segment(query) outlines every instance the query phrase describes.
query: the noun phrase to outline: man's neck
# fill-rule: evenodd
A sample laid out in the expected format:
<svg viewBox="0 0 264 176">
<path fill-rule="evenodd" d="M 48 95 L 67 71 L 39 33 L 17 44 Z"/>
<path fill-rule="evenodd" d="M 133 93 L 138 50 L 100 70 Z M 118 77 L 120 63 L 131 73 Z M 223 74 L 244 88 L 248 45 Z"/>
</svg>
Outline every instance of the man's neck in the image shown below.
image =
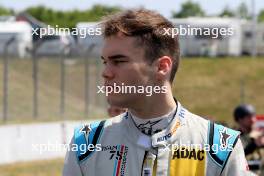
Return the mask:
<svg viewBox="0 0 264 176">
<path fill-rule="evenodd" d="M 168 113 L 174 109 L 177 106 L 175 101 L 172 95 L 168 94 L 164 94 L 163 96 L 156 96 L 146 98 L 146 99 L 143 106 L 142 105 L 138 107 L 130 108 L 129 111 L 134 115 L 140 118 L 145 119 L 149 119 L 162 116 Z"/>
</svg>

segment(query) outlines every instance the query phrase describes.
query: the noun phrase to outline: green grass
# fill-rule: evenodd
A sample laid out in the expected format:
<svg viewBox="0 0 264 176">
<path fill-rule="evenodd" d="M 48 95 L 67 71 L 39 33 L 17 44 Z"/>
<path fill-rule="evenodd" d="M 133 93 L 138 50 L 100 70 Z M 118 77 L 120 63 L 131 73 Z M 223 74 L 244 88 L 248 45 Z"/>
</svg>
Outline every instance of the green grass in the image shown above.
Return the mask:
<svg viewBox="0 0 264 176">
<path fill-rule="evenodd" d="M 249 58 L 222 58 L 220 59 L 187 59 L 182 61 L 180 68 L 175 80 L 173 92 L 180 102 L 191 111 L 202 116 L 210 117 L 218 121 L 224 121 L 230 124 L 234 121 L 232 115 L 234 107 L 241 103 L 241 97 L 240 95 L 241 79 L 244 83 L 244 102 L 253 104 L 256 108 L 259 114 L 264 114 L 264 72 L 264 58 L 259 58 L 255 59 Z"/>
<path fill-rule="evenodd" d="M 39 116 L 37 120 L 34 120 L 32 115 L 33 105 L 33 101 L 32 60 L 30 59 L 11 59 L 9 63 L 9 99 L 8 97 L 9 105 L 8 123 L 27 123 L 35 121 L 51 121 L 62 120 L 60 113 L 60 60 L 55 58 L 50 59 L 39 59 Z M 96 88 L 95 83 L 101 81 L 99 74 L 100 69 L 93 60 L 90 61 L 89 72 L 90 85 L 89 87 L 90 95 L 89 100 L 91 105 L 90 108 L 90 112 L 87 117 L 85 114 L 84 85 L 84 66 L 83 61 L 79 59 L 80 60 L 68 60 L 65 69 L 65 120 L 74 120 L 86 118 L 97 118 L 105 116 L 105 104 L 101 97 L 96 94 Z M 1 58 L 0 63 L 0 97 L 3 97 L 3 61 Z M 2 116 L 2 98 L 0 104 L 0 119 Z"/>
<path fill-rule="evenodd" d="M 179 101 L 188 109 L 193 112 L 203 116 L 212 117 L 216 120 L 226 121 L 229 123 L 233 122 L 232 117 L 232 112 L 234 107 L 241 102 L 240 95 L 240 86 L 242 78 L 245 84 L 245 101 L 256 106 L 258 113 L 264 114 L 264 90 L 264 57 L 255 59 L 245 58 L 217 58 L 213 59 L 205 58 L 190 58 L 182 60 L 174 84 L 173 92 Z M 9 72 L 9 118 L 8 123 L 26 123 L 38 121 L 54 121 L 62 119 L 59 112 L 60 102 L 60 64 L 59 59 L 40 59 L 39 64 L 39 120 L 34 120 L 32 116 L 32 97 L 33 93 L 32 72 L 32 61 L 29 59 L 14 59 L 10 61 Z M 84 65 L 82 60 L 71 60 L 72 63 L 67 62 L 66 67 L 65 119 L 72 120 L 88 118 L 99 118 L 105 117 L 105 111 L 106 103 L 102 97 L 98 99 L 98 94 L 96 94 L 96 83 L 101 81 L 100 76 L 101 67 L 96 65 L 94 61 L 90 62 L 89 73 L 91 82 L 89 87 L 90 95 L 89 99 L 92 105 L 90 113 L 87 118 L 84 113 Z M 0 60 L 0 97 L 3 96 L 2 86 L 3 71 L 3 60 Z M 0 119 L 2 114 L 1 112 L 2 100 L 0 102 Z"/>
<path fill-rule="evenodd" d="M 61 176 L 62 171 L 63 167 L 63 159 L 56 159 L 54 160 L 46 160 L 40 161 L 24 162 L 18 163 L 5 165 L 1 165 L 0 168 L 0 176 Z"/>
</svg>

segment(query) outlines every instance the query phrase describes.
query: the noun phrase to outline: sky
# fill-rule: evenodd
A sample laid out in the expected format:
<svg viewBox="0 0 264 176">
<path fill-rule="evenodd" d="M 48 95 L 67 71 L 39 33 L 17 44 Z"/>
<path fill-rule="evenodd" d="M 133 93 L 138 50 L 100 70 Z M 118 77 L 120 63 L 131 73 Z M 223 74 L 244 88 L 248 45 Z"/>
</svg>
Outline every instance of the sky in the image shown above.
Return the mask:
<svg viewBox="0 0 264 176">
<path fill-rule="evenodd" d="M 31 6 L 42 5 L 56 9 L 65 10 L 78 9 L 83 10 L 91 7 L 92 5 L 97 4 L 114 5 L 118 5 L 127 8 L 133 8 L 142 6 L 146 8 L 158 11 L 162 14 L 167 17 L 171 17 L 172 11 L 179 11 L 182 3 L 188 0 L 108 0 L 104 1 L 100 0 L 50 0 L 52 1 L 46 0 L 0 0 L 0 5 L 6 7 L 16 9 L 14 10 L 19 11 Z M 209 15 L 219 14 L 223 8 L 227 6 L 231 9 L 236 9 L 241 2 L 245 2 L 251 10 L 252 6 L 251 3 L 253 0 L 191 0 L 194 2 L 198 2 L 204 11 Z M 262 9 L 264 9 L 264 0 L 255 0 L 256 6 L 256 11 L 258 12 Z"/>
</svg>

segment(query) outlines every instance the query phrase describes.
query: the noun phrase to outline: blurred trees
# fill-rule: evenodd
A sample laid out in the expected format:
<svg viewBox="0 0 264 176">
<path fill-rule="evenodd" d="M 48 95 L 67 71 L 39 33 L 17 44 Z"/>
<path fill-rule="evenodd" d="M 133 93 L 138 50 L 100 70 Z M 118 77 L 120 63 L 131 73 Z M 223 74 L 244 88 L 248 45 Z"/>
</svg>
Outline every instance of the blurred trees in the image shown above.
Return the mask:
<svg viewBox="0 0 264 176">
<path fill-rule="evenodd" d="M 219 15 L 221 17 L 234 17 L 235 15 L 233 11 L 232 11 L 227 5 Z"/>
<path fill-rule="evenodd" d="M 239 17 L 245 19 L 249 19 L 250 17 L 250 16 L 247 5 L 243 2 L 238 6 L 237 11 L 238 18 Z"/>
<path fill-rule="evenodd" d="M 47 7 L 41 6 L 27 8 L 25 11 L 26 12 L 33 16 L 37 19 L 45 23 L 53 26 L 57 25 L 60 27 L 66 27 L 71 28 L 75 27 L 77 22 L 84 21 L 99 21 L 103 16 L 120 11 L 121 9 L 120 7 L 114 6 L 113 7 L 102 5 L 95 5 L 90 9 L 89 9 L 82 11 L 78 10 L 66 11 L 55 10 Z"/>
<path fill-rule="evenodd" d="M 186 2 L 181 5 L 181 9 L 178 13 L 174 12 L 173 13 L 173 18 L 184 18 L 192 16 L 204 16 L 205 14 L 205 13 L 202 9 L 199 4 L 191 1 L 188 1 Z"/>
<path fill-rule="evenodd" d="M 181 7 L 180 11 L 178 12 L 173 11 L 172 13 L 172 17 L 175 18 L 184 18 L 192 16 L 206 16 L 206 14 L 200 6 L 199 3 L 191 2 L 193 1 L 189 0 L 188 1 L 182 4 Z M 238 17 L 242 19 L 246 19 L 250 20 L 251 18 L 250 10 L 249 10 L 247 5 L 245 2 L 241 2 L 238 6 L 237 9 L 231 9 L 227 6 L 225 6 L 221 13 L 217 16 L 224 17 Z M 260 22 L 264 22 L 264 9 L 262 10 L 261 10 L 258 16 L 258 21 Z"/>
<path fill-rule="evenodd" d="M 219 15 L 221 17 L 237 17 L 243 19 L 250 19 L 250 16 L 247 5 L 243 2 L 239 4 L 236 10 L 232 9 L 230 9 L 227 5 Z"/>
<path fill-rule="evenodd" d="M 10 9 L 0 6 L 0 15 L 10 15 L 14 14 L 14 11 Z"/>
<path fill-rule="evenodd" d="M 260 14 L 259 12 L 258 21 L 260 22 L 264 22 L 264 8 L 263 10 L 261 10 Z"/>
<path fill-rule="evenodd" d="M 117 12 L 122 10 L 122 8 L 118 6 L 110 6 L 97 4 L 86 10 L 77 10 L 77 9 L 69 11 L 65 11 L 57 10 L 43 6 L 29 7 L 25 11 L 37 19 L 45 23 L 53 26 L 57 25 L 60 27 L 68 27 L 70 28 L 75 27 L 77 22 L 84 21 L 99 21 L 103 16 Z M 193 16 L 204 16 L 206 15 L 204 11 L 200 6 L 199 3 L 191 2 L 193 1 L 189 0 L 182 4 L 179 12 L 172 12 L 172 18 L 183 18 Z M 229 17 L 238 17 L 246 19 L 251 19 L 251 16 L 247 6 L 243 1 L 237 8 L 236 10 L 230 9 L 227 5 L 218 16 L 222 17 L 226 16 Z M 0 15 L 13 15 L 15 14 L 14 10 L 1 6 L 0 7 Z M 259 12 L 258 18 L 258 22 L 264 22 L 264 9 Z"/>
</svg>

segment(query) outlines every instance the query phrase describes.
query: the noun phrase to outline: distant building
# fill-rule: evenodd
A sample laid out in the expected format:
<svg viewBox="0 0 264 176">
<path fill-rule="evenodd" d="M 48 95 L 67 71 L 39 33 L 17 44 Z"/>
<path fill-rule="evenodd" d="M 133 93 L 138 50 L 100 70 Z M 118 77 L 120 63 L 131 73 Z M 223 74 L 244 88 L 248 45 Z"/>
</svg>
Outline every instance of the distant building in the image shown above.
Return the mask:
<svg viewBox="0 0 264 176">
<path fill-rule="evenodd" d="M 188 18 L 172 19 L 173 22 L 178 29 L 185 28 L 183 29 L 188 30 L 188 33 L 183 35 L 179 35 L 179 38 L 181 50 L 181 54 L 184 56 L 212 56 L 210 57 L 219 56 L 240 56 L 242 52 L 242 45 L 241 47 L 242 40 L 242 36 L 241 21 L 237 19 L 233 18 L 225 18 L 207 17 L 203 18 L 199 17 L 190 17 Z"/>
<path fill-rule="evenodd" d="M 36 50 L 36 55 L 41 56 L 57 56 L 64 55 L 68 56 L 72 54 L 72 50 L 76 48 L 76 44 L 74 38 L 69 34 L 65 33 L 61 33 L 53 35 L 47 35 L 43 37 L 40 37 L 40 29 L 43 28 L 43 29 L 54 28 L 38 20 L 27 13 L 23 12 L 16 16 L 16 20 L 19 21 L 25 21 L 29 23 L 31 25 L 32 29 L 37 31 L 36 33 L 32 31 L 33 43 L 34 46 L 36 46 L 36 43 L 42 40 L 41 44 Z"/>
<path fill-rule="evenodd" d="M 252 31 L 253 25 L 252 23 L 248 21 L 244 21 L 242 24 L 242 54 L 246 55 L 250 55 L 252 51 L 253 43 L 253 33 Z M 264 55 L 264 23 L 259 23 L 256 27 L 256 34 L 255 32 L 256 38 L 256 44 L 257 48 L 256 51 L 258 55 Z"/>
<path fill-rule="evenodd" d="M 180 28 L 191 31 L 193 32 L 183 35 L 179 35 L 179 38 L 181 53 L 182 56 L 207 56 L 211 57 L 222 56 L 236 56 L 247 55 L 251 53 L 252 47 L 252 25 L 247 21 L 235 18 L 231 18 L 223 17 L 225 18 L 215 17 L 189 17 L 187 18 L 171 19 L 179 33 Z M 98 35 L 88 35 L 85 37 L 79 35 L 77 41 L 79 48 L 82 48 L 82 51 L 90 50 L 87 54 L 96 56 L 100 55 L 101 50 L 103 42 L 102 36 Z M 257 25 L 257 51 L 258 55 L 264 55 L 264 23 Z M 79 29 L 84 28 L 89 29 L 98 27 L 99 22 L 80 22 L 75 26 Z M 211 33 L 208 35 L 206 34 Z"/>
<path fill-rule="evenodd" d="M 79 32 L 78 31 L 77 43 L 79 50 L 82 55 L 88 55 L 92 57 L 96 57 L 100 56 L 103 43 L 102 30 L 98 22 L 79 22 L 81 23 L 77 23 L 76 28 L 77 28 Z"/>
<path fill-rule="evenodd" d="M 45 24 L 39 21 L 27 13 L 21 13 L 16 16 L 0 16 L 0 55 L 3 55 L 6 42 L 13 36 L 15 39 L 9 47 L 7 54 L 21 58 L 28 57 L 30 56 L 33 48 L 41 40 L 41 44 L 36 50 L 36 55 L 47 56 L 55 56 L 64 55 L 68 56 L 87 55 L 91 57 L 96 57 L 100 56 L 103 43 L 102 29 L 99 25 L 99 22 L 80 22 L 76 24 L 76 36 L 73 36 L 72 33 L 63 33 L 47 36 L 41 39 L 39 35 L 33 34 L 33 30 L 52 27 Z M 181 56 L 206 56 L 210 57 L 223 56 L 232 56 L 251 55 L 253 44 L 253 34 L 252 29 L 253 27 L 252 22 L 235 18 L 203 17 L 189 17 L 187 18 L 171 19 L 175 26 L 175 29 L 171 30 L 171 34 L 178 32 L 181 51 Z M 264 55 L 264 23 L 259 23 L 256 28 L 256 37 L 257 55 Z"/>
<path fill-rule="evenodd" d="M 30 51 L 32 48 L 32 43 L 31 26 L 27 23 L 25 22 L 8 21 L 4 22 L 0 22 L 0 55 L 4 55 L 5 54 L 21 58 L 29 57 L 30 55 Z M 7 48 L 8 41 L 10 43 Z"/>
<path fill-rule="evenodd" d="M 0 16 L 0 22 L 7 22 L 16 21 L 16 20 L 15 16 Z"/>
</svg>

